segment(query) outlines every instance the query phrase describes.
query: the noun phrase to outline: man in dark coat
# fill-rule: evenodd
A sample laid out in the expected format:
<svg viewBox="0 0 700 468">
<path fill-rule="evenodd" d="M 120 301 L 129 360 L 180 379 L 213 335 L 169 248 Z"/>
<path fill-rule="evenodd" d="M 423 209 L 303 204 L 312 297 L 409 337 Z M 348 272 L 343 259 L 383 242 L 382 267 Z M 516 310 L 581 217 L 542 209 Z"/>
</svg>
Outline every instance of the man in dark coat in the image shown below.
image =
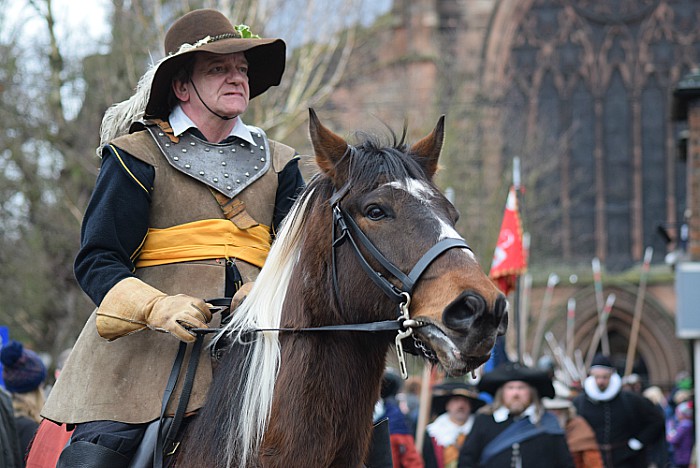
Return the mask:
<svg viewBox="0 0 700 468">
<path fill-rule="evenodd" d="M 647 456 L 646 449 L 663 436 L 664 426 L 663 417 L 649 400 L 635 393 L 623 390 L 620 376 L 616 373 L 609 358 L 598 354 L 592 361 L 588 376 L 584 382 L 584 392 L 573 400 L 578 414 L 585 418 L 596 434 L 606 468 L 630 468 L 647 466 Z"/>
<path fill-rule="evenodd" d="M 482 410 L 477 415 L 471 432 L 460 452 L 458 468 L 488 467 L 493 468 L 529 467 L 548 468 L 574 467 L 573 461 L 567 446 L 564 432 L 553 415 L 545 411 L 540 401 L 541 397 L 553 397 L 555 393 L 551 380 L 545 372 L 532 369 L 517 363 L 504 363 L 493 371 L 484 375 L 478 385 L 478 389 L 494 395 L 494 404 L 487 410 Z"/>
</svg>

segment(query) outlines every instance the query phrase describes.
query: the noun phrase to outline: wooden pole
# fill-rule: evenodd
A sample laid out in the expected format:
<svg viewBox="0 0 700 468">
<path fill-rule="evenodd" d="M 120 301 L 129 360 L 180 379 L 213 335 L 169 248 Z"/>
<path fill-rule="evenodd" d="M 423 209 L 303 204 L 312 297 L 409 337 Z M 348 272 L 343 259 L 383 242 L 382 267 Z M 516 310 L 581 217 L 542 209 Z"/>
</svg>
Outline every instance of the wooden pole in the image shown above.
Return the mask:
<svg viewBox="0 0 700 468">
<path fill-rule="evenodd" d="M 551 331 L 550 331 L 545 334 L 545 338 L 552 352 L 552 354 L 563 373 L 566 379 L 566 384 L 571 385 L 577 378 L 578 373 L 572 360 L 568 358 Z"/>
<path fill-rule="evenodd" d="M 516 356 L 517 362 L 521 363 L 523 362 L 522 357 L 521 324 L 521 277 L 519 274 L 515 279 L 514 302 L 513 306 L 514 314 L 513 320 L 514 319 L 516 342 Z M 520 158 L 516 156 L 513 159 L 513 165 L 512 176 L 514 192 L 517 201 L 520 187 L 521 182 L 520 175 Z M 518 205 L 516 201 L 516 207 Z"/>
<path fill-rule="evenodd" d="M 653 247 L 647 247 L 645 251 L 644 260 L 640 277 L 640 281 L 635 308 L 632 328 L 627 352 L 624 376 L 630 375 L 632 372 L 636 351 L 642 312 L 647 280 L 651 261 L 653 254 Z"/>
<path fill-rule="evenodd" d="M 602 336 L 607 327 L 607 322 L 616 298 L 615 294 L 611 293 L 606 300 L 602 315 L 601 315 L 593 337 L 590 343 L 588 351 L 586 355 L 585 366 L 586 370 L 590 367 L 592 360 L 600 342 Z"/>
<path fill-rule="evenodd" d="M 555 286 L 559 283 L 559 276 L 555 273 L 550 273 L 547 283 L 547 287 L 544 296 L 541 309 L 539 314 L 531 351 L 532 359 L 536 362 L 540 355 L 541 346 L 543 339 L 545 325 L 549 319 L 549 310 L 551 303 Z"/>
<path fill-rule="evenodd" d="M 417 450 L 422 454 L 423 445 L 426 429 L 430 416 L 431 410 L 432 378 L 432 365 L 426 361 L 423 368 L 419 404 L 419 411 L 415 436 L 416 446 Z"/>
<path fill-rule="evenodd" d="M 566 334 L 566 356 L 573 361 L 574 339 L 575 316 L 576 310 L 576 302 L 575 298 L 570 298 L 567 303 L 567 311 Z"/>
<path fill-rule="evenodd" d="M 513 295 L 513 310 L 514 314 L 513 319 L 515 327 L 515 334 L 516 344 L 515 342 L 516 359 L 518 363 L 522 363 L 522 349 L 520 327 L 520 300 L 521 294 L 520 279 L 521 277 L 519 275 L 515 277 L 515 289 Z"/>
<path fill-rule="evenodd" d="M 593 273 L 595 294 L 597 306 L 598 317 L 600 322 L 601 317 L 604 305 L 603 300 L 603 291 L 600 260 L 596 257 L 592 261 L 592 267 Z M 610 350 L 607 329 L 602 329 L 601 341 L 602 351 L 605 356 L 610 356 Z"/>
<path fill-rule="evenodd" d="M 523 361 L 527 366 L 532 364 L 528 362 L 528 358 L 526 351 L 526 347 L 528 331 L 529 314 L 530 306 L 529 308 L 532 285 L 532 276 L 526 273 L 521 280 L 523 282 L 521 302 L 520 305 L 520 337 L 523 357 Z"/>
</svg>

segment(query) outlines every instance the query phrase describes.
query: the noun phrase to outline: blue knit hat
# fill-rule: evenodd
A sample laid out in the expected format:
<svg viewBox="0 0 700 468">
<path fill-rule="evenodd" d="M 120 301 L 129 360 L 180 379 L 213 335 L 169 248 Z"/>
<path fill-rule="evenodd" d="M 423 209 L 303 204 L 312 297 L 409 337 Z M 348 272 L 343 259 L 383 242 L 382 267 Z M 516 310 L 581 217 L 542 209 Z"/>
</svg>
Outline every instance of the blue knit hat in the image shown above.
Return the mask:
<svg viewBox="0 0 700 468">
<path fill-rule="evenodd" d="M 25 349 L 21 343 L 13 340 L 3 347 L 0 353 L 0 361 L 3 366 L 2 374 L 6 389 L 13 393 L 25 393 L 30 392 L 38 388 L 43 382 L 47 373 L 46 368 L 39 356 L 32 351 Z"/>
</svg>

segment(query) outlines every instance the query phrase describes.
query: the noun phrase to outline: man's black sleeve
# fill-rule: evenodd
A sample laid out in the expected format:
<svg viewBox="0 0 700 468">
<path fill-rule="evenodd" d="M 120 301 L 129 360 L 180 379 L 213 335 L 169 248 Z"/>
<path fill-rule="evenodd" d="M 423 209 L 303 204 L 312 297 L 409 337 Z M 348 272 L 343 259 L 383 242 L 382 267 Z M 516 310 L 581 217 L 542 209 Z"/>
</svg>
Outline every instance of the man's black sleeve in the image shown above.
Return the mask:
<svg viewBox="0 0 700 468">
<path fill-rule="evenodd" d="M 108 291 L 117 283 L 127 277 L 133 276 L 134 262 L 148 230 L 151 195 L 155 173 L 154 168 L 123 151 L 110 146 L 104 148 L 102 163 L 93 192 L 84 216 L 81 228 L 81 245 L 74 264 L 75 276 L 84 291 L 98 307 Z"/>
<path fill-rule="evenodd" d="M 288 162 L 284 169 L 278 174 L 278 187 L 276 195 L 274 212 L 273 217 L 272 232 L 276 233 L 280 225 L 289 212 L 296 199 L 305 188 L 305 183 L 298 166 L 299 158 L 297 157 Z"/>
</svg>

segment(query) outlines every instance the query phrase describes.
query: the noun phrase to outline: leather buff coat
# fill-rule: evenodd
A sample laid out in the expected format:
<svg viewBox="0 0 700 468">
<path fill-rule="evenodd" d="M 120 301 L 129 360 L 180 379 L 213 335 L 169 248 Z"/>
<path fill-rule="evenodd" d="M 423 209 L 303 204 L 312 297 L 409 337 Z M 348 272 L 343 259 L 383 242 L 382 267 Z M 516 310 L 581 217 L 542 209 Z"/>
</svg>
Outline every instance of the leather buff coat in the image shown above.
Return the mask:
<svg viewBox="0 0 700 468">
<path fill-rule="evenodd" d="M 97 335 L 94 311 L 81 333 L 70 357 L 49 397 L 42 414 L 46 418 L 55 422 L 78 423 L 99 420 L 109 420 L 130 423 L 146 423 L 159 418 L 164 390 L 180 343 L 174 336 L 146 329 L 110 342 Z M 156 184 L 152 193 L 150 227 L 165 228 L 200 220 L 224 218 L 221 208 L 207 186 L 172 167 L 158 148 L 147 130 L 116 138 L 112 144 L 154 167 Z M 137 277 L 167 294 L 185 294 L 206 299 L 223 297 L 225 284 L 225 260 L 217 259 L 139 268 L 134 272 Z M 240 193 L 236 198 L 245 202 L 248 213 L 261 224 L 272 225 L 274 203 L 260 203 L 259 200 L 275 200 L 279 173 L 295 156 L 294 149 L 270 140 L 271 168 L 260 178 Z M 194 411 L 202 406 L 212 377 L 212 368 L 209 355 L 205 350 L 201 356 L 187 411 Z M 257 278 L 258 268 L 244 262 L 236 261 L 245 283 Z M 184 365 L 167 413 L 173 414 L 178 400 L 186 366 Z M 217 316 L 209 325 L 216 328 L 219 324 Z"/>
</svg>

